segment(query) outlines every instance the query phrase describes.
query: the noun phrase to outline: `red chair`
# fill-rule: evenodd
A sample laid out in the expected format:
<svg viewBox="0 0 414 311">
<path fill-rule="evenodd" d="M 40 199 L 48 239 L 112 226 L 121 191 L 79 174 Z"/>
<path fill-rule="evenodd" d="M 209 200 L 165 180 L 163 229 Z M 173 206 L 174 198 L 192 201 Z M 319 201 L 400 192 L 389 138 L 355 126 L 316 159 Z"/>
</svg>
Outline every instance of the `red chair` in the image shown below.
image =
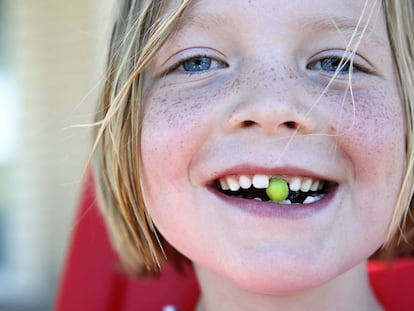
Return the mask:
<svg viewBox="0 0 414 311">
<path fill-rule="evenodd" d="M 89 176 L 82 196 L 80 209 L 73 230 L 72 238 L 57 298 L 55 311 L 80 311 L 84 310 L 93 311 L 157 311 L 168 305 L 174 305 L 181 311 L 193 311 L 199 294 L 199 290 L 194 273 L 190 265 L 185 266 L 183 271 L 177 272 L 168 262 L 163 268 L 161 275 L 157 278 L 145 279 L 132 279 L 119 269 L 117 263 L 117 257 L 111 248 L 101 216 L 97 208 L 93 179 Z M 388 311 L 414 311 L 414 259 L 402 259 L 391 264 L 375 261 L 370 262 L 369 269 L 371 283 L 378 298 Z"/>
</svg>

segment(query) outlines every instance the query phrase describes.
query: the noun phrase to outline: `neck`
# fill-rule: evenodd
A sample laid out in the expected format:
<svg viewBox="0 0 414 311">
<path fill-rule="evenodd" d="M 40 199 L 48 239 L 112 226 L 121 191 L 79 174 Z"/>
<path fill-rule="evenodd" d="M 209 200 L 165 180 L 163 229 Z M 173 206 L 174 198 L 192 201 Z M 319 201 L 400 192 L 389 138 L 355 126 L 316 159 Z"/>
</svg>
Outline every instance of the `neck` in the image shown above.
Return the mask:
<svg viewBox="0 0 414 311">
<path fill-rule="evenodd" d="M 321 286 L 297 293 L 293 293 L 281 295 L 275 295 L 256 293 L 245 290 L 213 273 L 200 267 L 195 267 L 199 281 L 202 294 L 196 311 L 202 311 L 221 310 L 225 311 L 238 310 L 236 311 L 251 310 L 288 310 L 292 311 L 299 310 L 332 310 L 333 305 L 337 311 L 353 310 L 357 311 L 362 310 L 378 311 L 382 309 L 375 297 L 370 287 L 366 267 L 366 262 L 359 265 Z"/>
</svg>

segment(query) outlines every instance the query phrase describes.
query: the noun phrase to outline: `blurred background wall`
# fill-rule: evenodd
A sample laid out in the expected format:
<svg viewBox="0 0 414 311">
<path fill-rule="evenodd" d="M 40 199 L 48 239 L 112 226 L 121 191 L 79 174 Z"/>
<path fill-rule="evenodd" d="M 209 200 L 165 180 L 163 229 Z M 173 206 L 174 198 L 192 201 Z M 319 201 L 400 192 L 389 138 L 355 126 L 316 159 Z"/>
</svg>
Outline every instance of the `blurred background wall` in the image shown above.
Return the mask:
<svg viewBox="0 0 414 311">
<path fill-rule="evenodd" d="M 51 310 L 55 297 L 56 288 L 63 262 L 82 179 L 82 171 L 91 146 L 90 128 L 74 128 L 73 125 L 90 123 L 93 119 L 93 112 L 102 77 L 103 66 L 113 7 L 112 0 L 0 0 L 0 304 L 0 310 Z"/>
</svg>

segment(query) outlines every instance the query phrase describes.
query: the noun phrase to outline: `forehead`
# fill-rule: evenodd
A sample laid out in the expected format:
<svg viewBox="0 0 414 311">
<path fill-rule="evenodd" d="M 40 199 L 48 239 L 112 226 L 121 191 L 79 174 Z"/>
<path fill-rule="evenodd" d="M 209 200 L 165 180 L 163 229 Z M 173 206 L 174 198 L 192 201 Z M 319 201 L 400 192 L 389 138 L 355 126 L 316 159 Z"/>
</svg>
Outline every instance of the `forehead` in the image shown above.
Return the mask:
<svg viewBox="0 0 414 311">
<path fill-rule="evenodd" d="M 191 4 L 181 21 L 179 30 L 191 27 L 203 28 L 205 30 L 216 30 L 223 26 L 230 26 L 237 29 L 239 33 L 253 26 L 275 27 L 271 31 L 284 31 L 278 27 L 283 23 L 287 28 L 302 29 L 312 29 L 318 32 L 329 31 L 333 29 L 343 33 L 362 32 L 367 32 L 366 40 L 370 40 L 380 45 L 387 45 L 388 41 L 385 21 L 380 0 L 325 0 L 319 1 L 285 0 L 193 0 Z M 180 5 L 180 1 L 172 0 L 167 2 L 168 10 L 172 10 Z"/>
</svg>

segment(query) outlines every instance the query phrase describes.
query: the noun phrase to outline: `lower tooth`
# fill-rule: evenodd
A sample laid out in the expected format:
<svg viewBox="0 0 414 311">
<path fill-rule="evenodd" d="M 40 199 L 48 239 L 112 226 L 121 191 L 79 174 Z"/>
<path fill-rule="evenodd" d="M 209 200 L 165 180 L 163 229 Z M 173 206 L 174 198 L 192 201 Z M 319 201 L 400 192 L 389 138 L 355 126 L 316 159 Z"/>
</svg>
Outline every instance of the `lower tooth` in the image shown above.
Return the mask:
<svg viewBox="0 0 414 311">
<path fill-rule="evenodd" d="M 291 205 L 292 204 L 290 200 L 286 200 L 278 202 L 280 204 Z"/>
<path fill-rule="evenodd" d="M 321 194 L 315 197 L 318 201 L 319 200 L 323 199 L 326 195 L 327 194 L 325 194 Z"/>
<path fill-rule="evenodd" d="M 314 202 L 320 199 L 317 198 L 319 197 L 315 197 L 309 196 L 303 201 L 303 204 L 309 204 Z"/>
<path fill-rule="evenodd" d="M 263 201 L 261 198 L 257 197 L 255 198 L 254 199 L 254 200 L 259 201 Z"/>
</svg>

